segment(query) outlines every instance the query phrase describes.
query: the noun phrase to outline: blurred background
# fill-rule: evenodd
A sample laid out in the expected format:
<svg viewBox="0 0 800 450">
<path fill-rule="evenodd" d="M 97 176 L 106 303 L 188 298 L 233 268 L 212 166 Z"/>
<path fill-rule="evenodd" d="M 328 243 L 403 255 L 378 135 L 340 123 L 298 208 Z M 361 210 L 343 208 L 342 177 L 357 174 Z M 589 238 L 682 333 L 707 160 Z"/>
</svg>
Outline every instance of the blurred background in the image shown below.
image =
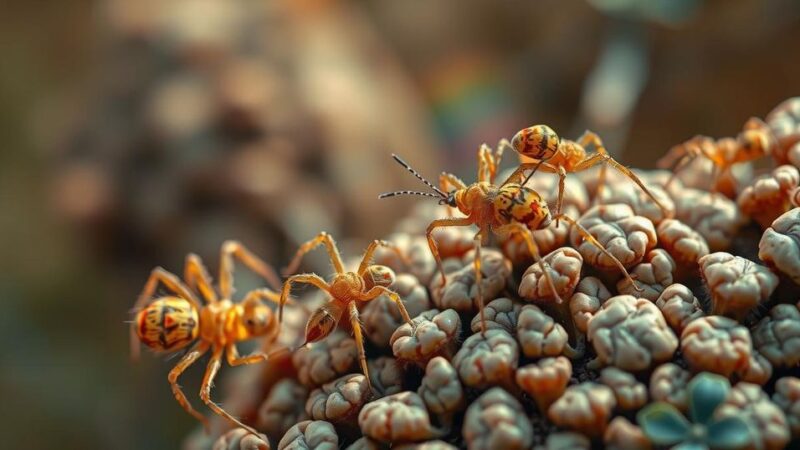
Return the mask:
<svg viewBox="0 0 800 450">
<path fill-rule="evenodd" d="M 670 147 L 696 134 L 734 136 L 749 116 L 764 116 L 781 101 L 800 92 L 800 3 L 795 0 L 728 0 L 442 1 L 136 0 L 73 1 L 67 2 L 5 2 L 0 22 L 0 297 L 0 388 L 3 416 L 0 433 L 9 448 L 64 448 L 172 449 L 198 424 L 176 405 L 165 378 L 174 361 L 146 354 L 137 365 L 129 361 L 125 320 L 151 268 L 159 264 L 180 274 L 186 252 L 197 252 L 215 272 L 221 241 L 234 237 L 280 268 L 299 243 L 324 229 L 338 238 L 344 252 L 355 257 L 369 240 L 384 236 L 417 199 L 377 201 L 380 191 L 421 187 L 388 157 L 395 151 L 432 179 L 445 169 L 473 181 L 479 143 L 494 143 L 533 123 L 549 123 L 561 136 L 575 138 L 587 127 L 600 133 L 615 156 L 626 164 L 648 168 Z M 201 367 L 191 369 L 182 383 L 195 403 Z M 322 257 L 309 266 L 326 270 Z"/>
</svg>

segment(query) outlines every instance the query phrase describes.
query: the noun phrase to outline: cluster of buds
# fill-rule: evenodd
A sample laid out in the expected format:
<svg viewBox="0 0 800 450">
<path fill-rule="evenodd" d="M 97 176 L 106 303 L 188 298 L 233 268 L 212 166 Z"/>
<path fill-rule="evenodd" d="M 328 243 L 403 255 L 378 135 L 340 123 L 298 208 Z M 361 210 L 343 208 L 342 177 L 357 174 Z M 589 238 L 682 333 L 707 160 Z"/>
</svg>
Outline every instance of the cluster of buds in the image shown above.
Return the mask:
<svg viewBox="0 0 800 450">
<path fill-rule="evenodd" d="M 271 448 L 522 448 L 651 448 L 673 438 L 658 434 L 635 417 L 656 403 L 708 424 L 743 423 L 747 425 L 726 448 L 779 449 L 800 438 L 800 378 L 787 372 L 800 364 L 800 208 L 791 201 L 800 180 L 797 155 L 800 138 L 800 97 L 785 101 L 762 122 L 750 121 L 736 138 L 696 138 L 682 145 L 683 160 L 677 173 L 661 170 L 635 172 L 664 208 L 654 208 L 634 183 L 609 171 L 600 195 L 593 171 L 567 180 L 562 206 L 636 279 L 634 285 L 619 272 L 617 264 L 564 220 L 532 232 L 543 258 L 540 265 L 514 235 L 501 237 L 495 248 L 475 249 L 474 230 L 447 228 L 436 231 L 442 276 L 421 232 L 434 219 L 453 214 L 447 206 L 418 208 L 390 237 L 404 257 L 379 249 L 374 260 L 398 273 L 395 289 L 407 304 L 413 323 L 404 323 L 384 297 L 362 306 L 370 380 L 358 372 L 354 340 L 341 330 L 295 354 L 283 380 L 234 385 L 257 399 L 233 414 L 251 421 Z M 553 175 L 537 172 L 528 182 L 551 206 L 558 202 Z M 236 433 L 220 437 L 216 448 L 259 448 Z M 186 448 L 207 448 L 212 442 L 193 438 Z M 772 159 L 777 167 L 763 172 L 755 167 Z M 699 439 L 686 428 L 674 439 Z M 480 276 L 475 276 L 474 250 L 479 250 Z M 738 155 L 758 145 L 759 157 Z M 728 387 L 714 392 L 722 378 Z M 725 174 L 714 174 L 722 164 Z"/>
</svg>

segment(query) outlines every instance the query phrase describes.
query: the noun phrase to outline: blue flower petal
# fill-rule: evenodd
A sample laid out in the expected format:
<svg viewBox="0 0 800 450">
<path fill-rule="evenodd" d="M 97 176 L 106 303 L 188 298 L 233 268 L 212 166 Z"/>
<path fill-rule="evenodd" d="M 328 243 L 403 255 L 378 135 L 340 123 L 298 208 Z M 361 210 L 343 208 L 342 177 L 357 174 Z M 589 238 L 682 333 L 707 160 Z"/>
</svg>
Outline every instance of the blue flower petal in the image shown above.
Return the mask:
<svg viewBox="0 0 800 450">
<path fill-rule="evenodd" d="M 650 404 L 637 414 L 637 421 L 646 436 L 656 445 L 672 445 L 682 441 L 687 437 L 690 429 L 690 425 L 686 418 L 673 406 L 667 403 L 661 402 Z"/>
<path fill-rule="evenodd" d="M 752 441 L 749 425 L 740 418 L 735 416 L 731 416 L 711 423 L 708 427 L 708 435 L 707 439 L 710 446 L 716 449 L 727 450 L 732 450 L 744 447 Z"/>
<path fill-rule="evenodd" d="M 671 450 L 709 450 L 708 445 L 700 442 L 692 441 L 684 442 L 677 445 L 671 448 Z"/>
<path fill-rule="evenodd" d="M 718 406 L 725 401 L 730 389 L 730 384 L 729 380 L 718 375 L 704 372 L 694 377 L 690 382 L 688 386 L 689 400 L 689 415 L 693 422 L 697 424 L 707 424 L 710 420 Z"/>
</svg>

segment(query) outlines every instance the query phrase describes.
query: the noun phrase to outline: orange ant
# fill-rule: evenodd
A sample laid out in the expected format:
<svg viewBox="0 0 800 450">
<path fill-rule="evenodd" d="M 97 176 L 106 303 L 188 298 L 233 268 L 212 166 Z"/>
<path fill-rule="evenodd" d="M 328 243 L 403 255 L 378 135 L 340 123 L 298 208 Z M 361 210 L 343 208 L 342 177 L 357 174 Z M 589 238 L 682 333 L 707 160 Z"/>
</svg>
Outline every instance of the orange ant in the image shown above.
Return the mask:
<svg viewBox="0 0 800 450">
<path fill-rule="evenodd" d="M 577 142 L 561 138 L 547 125 L 534 125 L 516 132 L 510 143 L 502 139 L 500 146 L 511 146 L 521 157 L 522 161 L 519 166 L 508 178 L 505 183 L 521 177 L 525 170 L 533 169 L 521 184 L 524 186 L 533 174 L 539 170 L 559 175 L 559 188 L 556 209 L 556 216 L 561 215 L 566 175 L 587 170 L 601 163 L 596 198 L 601 199 L 600 193 L 605 183 L 607 165 L 612 166 L 639 186 L 642 190 L 661 210 L 665 217 L 669 217 L 669 212 L 630 169 L 621 164 L 609 155 L 601 139 L 596 133 L 586 130 Z M 584 148 L 589 145 L 593 145 L 596 153 L 590 154 Z"/>
<path fill-rule="evenodd" d="M 696 158 L 700 156 L 707 158 L 713 164 L 712 181 L 712 191 L 716 189 L 716 182 L 736 164 L 753 161 L 772 153 L 776 140 L 769 126 L 760 119 L 753 117 L 746 122 L 742 130 L 735 139 L 731 138 L 714 139 L 706 136 L 696 136 L 672 148 L 657 164 L 661 167 L 672 167 L 673 173 L 668 181 L 667 186 L 674 180 L 679 172 L 687 167 Z"/>
<path fill-rule="evenodd" d="M 436 261 L 444 284 L 445 276 L 437 244 L 431 233 L 438 227 L 458 227 L 476 225 L 479 229 L 474 239 L 475 245 L 474 267 L 476 278 L 478 308 L 481 319 L 481 331 L 484 335 L 486 330 L 481 283 L 482 277 L 480 256 L 482 244 L 488 241 L 490 230 L 502 238 L 516 233 L 523 238 L 531 254 L 539 265 L 558 304 L 562 303 L 548 271 L 545 267 L 531 232 L 547 227 L 553 219 L 563 219 L 575 227 L 583 238 L 596 246 L 620 268 L 626 278 L 636 287 L 634 281 L 620 261 L 610 253 L 582 226 L 569 216 L 559 213 L 553 217 L 545 200 L 534 190 L 523 185 L 509 182 L 511 178 L 498 187 L 493 183 L 502 153 L 502 147 L 493 154 L 485 144 L 479 149 L 478 181 L 470 185 L 465 184 L 452 174 L 444 173 L 442 179 L 453 185 L 455 189 L 446 193 L 432 184 L 397 155 L 391 157 L 431 189 L 434 193 L 403 190 L 381 194 L 379 199 L 401 195 L 417 195 L 438 198 L 440 203 L 457 209 L 467 217 L 434 220 L 428 227 L 426 235 L 430 249 Z"/>
<path fill-rule="evenodd" d="M 336 273 L 330 284 L 318 275 L 310 273 L 289 276 L 284 284 L 280 298 L 279 323 L 282 322 L 283 306 L 294 283 L 311 284 L 330 295 L 328 302 L 311 314 L 306 325 L 305 341 L 301 346 L 321 340 L 328 336 L 339 322 L 346 310 L 349 317 L 358 349 L 359 362 L 369 385 L 371 386 L 364 348 L 364 342 L 358 308 L 356 302 L 370 301 L 382 295 L 387 295 L 397 306 L 404 321 L 413 325 L 412 321 L 399 295 L 388 288 L 395 283 L 395 273 L 387 266 L 370 264 L 374 253 L 381 246 L 394 250 L 401 258 L 405 258 L 397 247 L 386 241 L 376 240 L 371 243 L 364 254 L 356 272 L 345 271 L 343 262 L 336 244 L 332 236 L 322 231 L 318 236 L 301 245 L 291 263 L 284 271 L 285 276 L 294 273 L 300 265 L 303 256 L 320 245 L 325 245 Z"/>
<path fill-rule="evenodd" d="M 208 419 L 193 408 L 177 382 L 182 373 L 210 350 L 212 355 L 204 375 L 199 396 L 209 408 L 235 425 L 257 435 L 257 430 L 242 423 L 211 400 L 211 387 L 221 365 L 224 352 L 231 367 L 267 361 L 269 354 L 257 353 L 241 357 L 235 343 L 266 335 L 267 344 L 273 343 L 278 336 L 279 326 L 272 311 L 262 300 L 278 303 L 280 298 L 276 291 L 265 288 L 250 291 L 239 304 L 232 303 L 234 258 L 262 277 L 277 290 L 281 282 L 272 268 L 236 241 L 227 241 L 222 245 L 219 278 L 219 296 L 212 285 L 211 279 L 200 258 L 193 253 L 186 257 L 184 277 L 185 284 L 175 275 L 160 267 L 153 269 L 135 305 L 136 316 L 130 327 L 132 358 L 138 359 L 140 350 L 139 341 L 157 352 L 174 352 L 196 342 L 169 373 L 168 379 L 177 401 L 186 411 L 202 423 L 205 429 L 209 429 Z M 162 296 L 153 301 L 153 295 L 161 283 L 174 295 Z M 202 306 L 192 290 L 198 290 L 205 302 Z"/>
</svg>

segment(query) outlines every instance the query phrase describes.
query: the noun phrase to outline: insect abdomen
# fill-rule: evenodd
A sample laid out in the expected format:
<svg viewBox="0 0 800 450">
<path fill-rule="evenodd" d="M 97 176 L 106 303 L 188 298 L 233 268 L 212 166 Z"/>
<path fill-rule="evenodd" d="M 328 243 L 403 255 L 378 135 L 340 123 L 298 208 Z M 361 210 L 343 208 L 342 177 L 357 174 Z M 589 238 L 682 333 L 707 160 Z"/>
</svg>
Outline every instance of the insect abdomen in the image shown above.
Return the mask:
<svg viewBox="0 0 800 450">
<path fill-rule="evenodd" d="M 549 217 L 549 211 L 539 194 L 530 188 L 520 186 L 516 184 L 507 184 L 500 189 L 493 203 L 495 215 L 495 220 L 501 223 L 508 223 L 514 221 L 521 223 L 533 230 L 538 229 L 540 224 Z"/>
<path fill-rule="evenodd" d="M 152 302 L 136 314 L 137 334 L 142 343 L 156 351 L 163 352 L 175 351 L 186 346 L 197 338 L 199 331 L 198 311 L 189 301 L 176 297 L 165 297 Z"/>
</svg>

